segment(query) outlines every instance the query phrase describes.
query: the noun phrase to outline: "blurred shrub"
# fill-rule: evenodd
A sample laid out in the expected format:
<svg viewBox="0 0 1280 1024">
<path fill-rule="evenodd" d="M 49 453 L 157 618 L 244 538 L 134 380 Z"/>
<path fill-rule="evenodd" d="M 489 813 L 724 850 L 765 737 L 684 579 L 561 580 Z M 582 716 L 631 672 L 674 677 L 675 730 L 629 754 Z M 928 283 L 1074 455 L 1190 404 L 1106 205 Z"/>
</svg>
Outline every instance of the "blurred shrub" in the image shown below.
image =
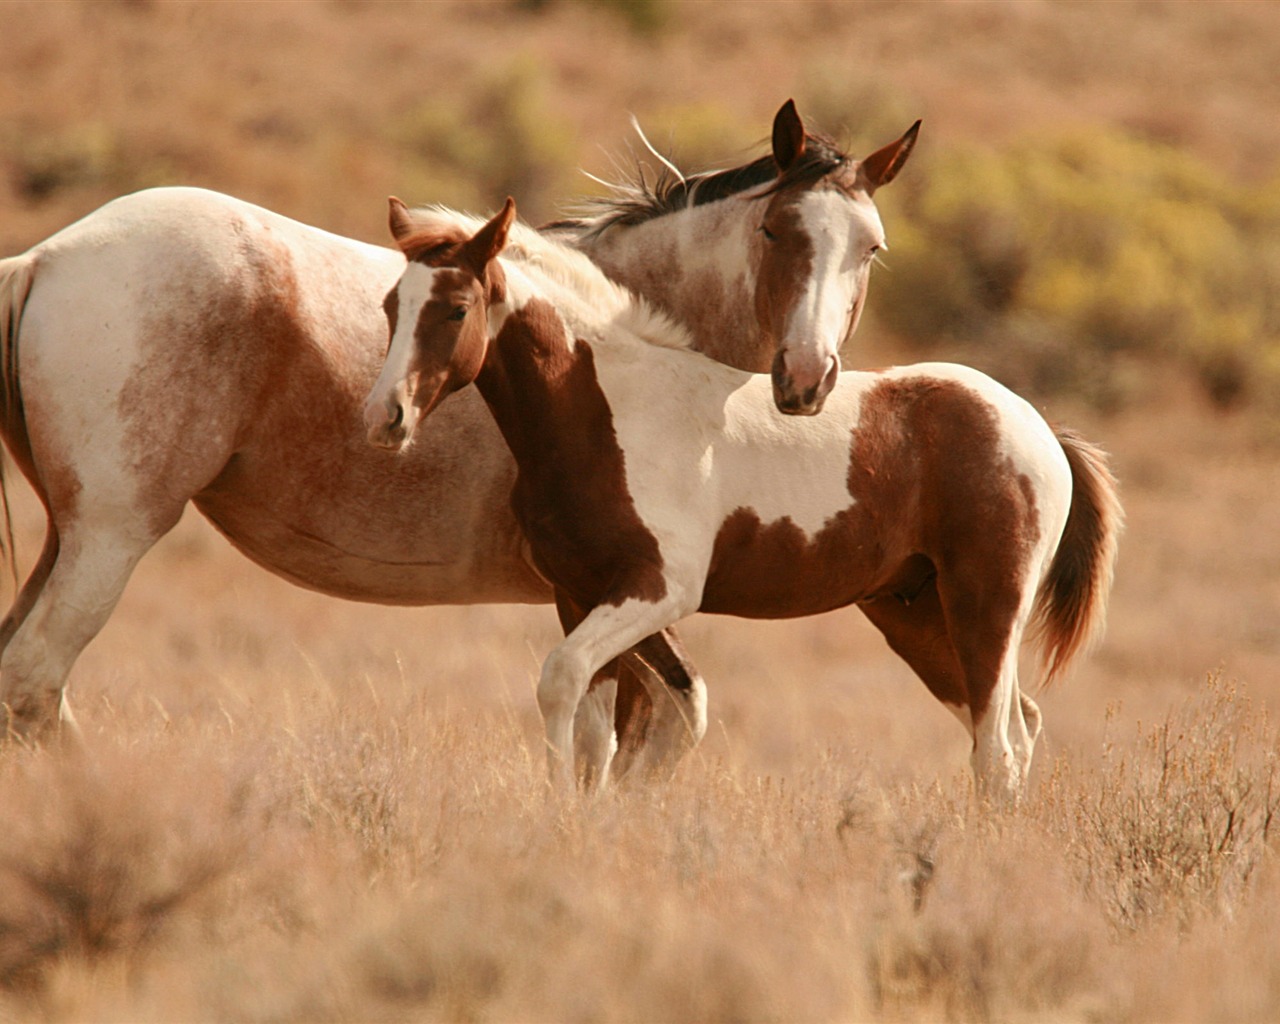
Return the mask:
<svg viewBox="0 0 1280 1024">
<path fill-rule="evenodd" d="M 0 139 L 14 190 L 20 197 L 32 202 L 42 202 L 68 190 L 104 188 L 124 192 L 165 182 L 173 176 L 167 162 L 115 134 L 109 126 L 96 122 L 82 122 L 62 128 L 36 132 L 16 130 L 0 133 Z"/>
<path fill-rule="evenodd" d="M 1124 402 L 1142 384 L 1124 372 L 1157 361 L 1172 361 L 1194 372 L 1214 401 L 1227 406 L 1248 392 L 1280 394 L 1280 301 L 1280 184 L 1250 189 L 1225 180 L 1209 164 L 1168 147 L 1110 131 L 1083 129 L 1050 138 L 1028 138 L 1000 152 L 961 147 L 941 153 L 878 198 L 890 230 L 889 272 L 877 276 L 878 311 L 889 327 L 925 348 L 944 344 L 951 356 L 970 360 L 1012 385 L 1045 392 L 1074 390 L 1104 405 Z"/>
<path fill-rule="evenodd" d="M 657 107 L 639 119 L 642 128 L 652 144 L 685 174 L 721 169 L 749 161 L 762 153 L 760 142 L 769 138 L 770 123 L 766 121 L 756 125 L 745 124 L 725 104 L 712 100 Z M 648 165 L 657 167 L 637 139 L 635 152 Z"/>
<path fill-rule="evenodd" d="M 1120 749 L 1108 740 L 1099 766 L 1090 777 L 1064 787 L 1071 770 L 1060 763 L 1047 793 L 1047 808 L 1081 870 L 1086 887 L 1099 898 L 1114 923 L 1129 928 L 1173 915 L 1184 926 L 1203 914 L 1230 916 L 1248 901 L 1254 872 L 1267 860 L 1280 824 L 1280 762 L 1276 732 L 1264 711 L 1256 711 L 1236 686 L 1212 675 L 1204 691 L 1153 728 L 1139 727 L 1136 745 Z"/>
<path fill-rule="evenodd" d="M 830 135 L 855 157 L 862 157 L 897 138 L 921 115 L 924 103 L 880 76 L 862 77 L 851 74 L 846 65 L 814 67 L 806 74 L 796 97 L 798 108 L 808 128 Z"/>
<path fill-rule="evenodd" d="M 671 0 L 583 0 L 612 13 L 624 22 L 634 34 L 644 37 L 656 36 L 668 28 L 673 18 L 674 6 Z"/>
<path fill-rule="evenodd" d="M 673 18 L 675 5 L 673 0 L 576 0 L 585 6 L 593 6 L 611 13 L 617 17 L 636 35 L 642 37 L 654 37 L 667 30 Z M 532 11 L 541 11 L 551 6 L 551 0 L 516 0 L 517 7 Z"/>
<path fill-rule="evenodd" d="M 555 115 L 546 99 L 547 85 L 543 65 L 528 56 L 517 58 L 474 89 L 462 89 L 456 94 L 426 100 L 409 111 L 391 131 L 392 141 L 403 153 L 405 165 L 401 178 L 408 202 L 439 203 L 466 209 L 485 210 L 496 208 L 508 194 L 516 197 L 523 218 L 535 222 L 553 215 L 555 197 L 565 194 L 577 148 L 567 125 Z"/>
</svg>

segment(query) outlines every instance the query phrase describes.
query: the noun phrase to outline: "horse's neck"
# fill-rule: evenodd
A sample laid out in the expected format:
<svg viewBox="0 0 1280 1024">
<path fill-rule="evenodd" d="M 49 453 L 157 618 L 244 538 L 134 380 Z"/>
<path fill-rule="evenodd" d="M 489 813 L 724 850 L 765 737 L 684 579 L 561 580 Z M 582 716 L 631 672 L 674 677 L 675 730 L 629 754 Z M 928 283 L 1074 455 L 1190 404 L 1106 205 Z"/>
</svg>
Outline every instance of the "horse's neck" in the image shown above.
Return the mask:
<svg viewBox="0 0 1280 1024">
<path fill-rule="evenodd" d="M 525 479 L 541 480 L 548 472 L 555 473 L 555 487 L 588 479 L 588 465 L 577 465 L 587 454 L 581 440 L 609 427 L 608 407 L 595 376 L 593 352 L 588 345 L 577 344 L 554 306 L 539 294 L 523 294 L 519 273 L 508 277 L 508 302 L 490 311 L 491 337 L 483 366 L 475 382 Z"/>
<path fill-rule="evenodd" d="M 734 197 L 662 216 L 635 226 L 615 226 L 575 244 L 608 274 L 686 326 L 693 337 L 693 347 L 720 362 L 754 372 L 769 372 L 774 354 L 772 343 L 761 334 L 754 306 L 754 265 L 751 255 L 759 240 L 751 215 L 754 203 Z"/>
</svg>

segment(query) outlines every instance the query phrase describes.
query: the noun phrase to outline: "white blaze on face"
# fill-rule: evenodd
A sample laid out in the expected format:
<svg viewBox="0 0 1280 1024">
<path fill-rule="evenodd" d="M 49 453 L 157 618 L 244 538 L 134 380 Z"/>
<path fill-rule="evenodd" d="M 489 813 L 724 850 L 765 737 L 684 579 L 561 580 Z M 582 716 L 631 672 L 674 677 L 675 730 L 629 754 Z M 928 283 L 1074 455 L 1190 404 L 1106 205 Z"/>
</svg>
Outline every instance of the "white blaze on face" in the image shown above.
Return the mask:
<svg viewBox="0 0 1280 1024">
<path fill-rule="evenodd" d="M 883 229 L 875 206 L 868 201 L 858 201 L 835 189 L 824 189 L 807 193 L 798 203 L 799 218 L 813 246 L 813 267 L 808 283 L 787 320 L 782 347 L 786 350 L 788 368 L 794 373 L 821 376 L 844 340 L 854 306 L 865 285 L 874 248 L 883 245 Z"/>
<path fill-rule="evenodd" d="M 397 286 L 396 325 L 380 375 L 365 403 L 364 419 L 371 438 L 397 421 L 403 426 L 405 441 L 411 436 L 419 415 L 412 399 L 418 382 L 410 377 L 415 355 L 417 323 L 422 309 L 431 296 L 436 270 L 410 261 Z"/>
</svg>

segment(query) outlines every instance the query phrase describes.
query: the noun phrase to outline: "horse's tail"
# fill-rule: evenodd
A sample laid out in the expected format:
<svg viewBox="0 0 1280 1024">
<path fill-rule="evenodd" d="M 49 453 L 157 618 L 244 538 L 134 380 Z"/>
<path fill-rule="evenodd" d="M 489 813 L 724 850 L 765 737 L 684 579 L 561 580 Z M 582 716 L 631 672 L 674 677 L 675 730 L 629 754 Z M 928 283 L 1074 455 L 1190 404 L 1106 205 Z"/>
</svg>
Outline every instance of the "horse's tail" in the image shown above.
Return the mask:
<svg viewBox="0 0 1280 1024">
<path fill-rule="evenodd" d="M 1060 676 L 1075 657 L 1101 637 L 1113 578 L 1119 537 L 1124 519 L 1115 479 L 1109 467 L 1107 453 L 1068 429 L 1054 431 L 1070 465 L 1072 493 L 1068 516 L 1061 539 L 1036 596 L 1032 621 L 1044 657 L 1046 686 Z"/>
<path fill-rule="evenodd" d="M 33 464 L 29 437 L 26 426 L 18 377 L 17 347 L 22 316 L 34 278 L 35 263 L 28 255 L 0 260 L 0 432 L 13 458 L 26 468 Z M 17 573 L 12 520 L 3 461 L 0 457 L 0 507 L 4 564 L 17 588 Z"/>
</svg>

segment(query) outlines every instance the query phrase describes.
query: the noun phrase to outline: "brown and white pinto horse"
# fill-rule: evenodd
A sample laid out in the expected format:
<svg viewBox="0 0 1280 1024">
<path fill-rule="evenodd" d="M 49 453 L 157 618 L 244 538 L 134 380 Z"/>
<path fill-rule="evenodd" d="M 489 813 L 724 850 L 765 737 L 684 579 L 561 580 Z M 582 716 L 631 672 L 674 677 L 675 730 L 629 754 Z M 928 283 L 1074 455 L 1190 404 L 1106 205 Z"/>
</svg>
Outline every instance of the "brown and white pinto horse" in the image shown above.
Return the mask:
<svg viewBox="0 0 1280 1024">
<path fill-rule="evenodd" d="M 801 617 L 856 603 L 971 732 L 973 770 L 984 793 L 1015 797 L 1026 780 L 1040 723 L 1039 710 L 1018 688 L 1018 652 L 1028 624 L 1038 624 L 1050 678 L 1060 672 L 1103 625 L 1122 513 L 1104 454 L 1069 432 L 1055 433 L 1031 406 L 983 374 L 958 365 L 926 364 L 870 373 L 845 372 L 820 418 L 783 417 L 774 408 L 768 378 L 739 371 L 686 350 L 687 335 L 651 307 L 610 283 L 580 254 L 547 245 L 500 259 L 514 216 L 514 202 L 483 226 L 440 210 L 415 224 L 393 199 L 391 224 L 410 262 L 386 301 L 392 336 L 385 366 L 364 410 L 371 442 L 396 451 L 404 447 L 421 419 L 474 380 L 519 467 L 512 501 L 536 563 L 577 625 L 545 661 L 537 693 L 546 728 L 552 777 L 572 786 L 575 718 L 593 675 L 611 658 L 697 610 L 759 618 Z M 577 725 L 613 721 L 605 708 Z"/>
<path fill-rule="evenodd" d="M 110 616 L 135 565 L 193 502 L 238 549 L 268 570 L 299 585 L 342 598 L 401 605 L 551 601 L 552 590 L 529 566 L 508 498 L 516 467 L 479 396 L 463 395 L 440 412 L 432 434 L 399 459 L 366 445 L 360 410 L 386 352 L 386 325 L 380 304 L 405 267 L 401 253 L 338 237 L 226 196 L 197 189 L 164 188 L 123 196 L 19 256 L 0 261 L 0 432 L 49 514 L 44 548 L 0 627 L 0 731 L 34 738 L 70 716 L 64 689 L 74 661 Z M 847 291 L 858 274 L 826 250 L 860 245 L 880 227 L 867 191 L 846 194 L 844 238 L 816 235 L 803 245 L 791 209 L 805 209 L 803 195 L 829 191 L 827 180 L 806 167 L 820 154 L 830 176 L 862 178 L 871 189 L 892 177 L 909 147 L 898 143 L 857 166 L 806 135 L 789 103 L 777 116 L 775 153 L 740 170 L 746 201 L 731 182 L 713 174 L 691 206 L 666 195 L 635 226 L 645 244 L 630 247 L 631 223 L 618 210 L 572 229 L 611 249 L 610 272 L 642 291 L 659 280 L 644 260 L 695 221 L 700 234 L 711 211 L 745 248 L 732 260 L 696 265 L 697 288 L 666 284 L 658 297 L 678 317 L 697 309 L 702 294 L 736 288 L 743 275 L 769 294 L 775 321 L 810 292 Z M 781 336 L 756 324 L 750 304 L 733 330 L 755 349 L 735 351 L 734 359 L 768 369 Z M 775 209 L 797 233 L 784 246 L 804 259 L 769 254 L 751 233 Z M 677 653 L 668 644 L 647 657 L 664 671 Z M 667 261 L 659 276 L 681 276 L 681 264 Z M 846 325 L 840 323 L 823 343 L 839 345 Z"/>
</svg>

